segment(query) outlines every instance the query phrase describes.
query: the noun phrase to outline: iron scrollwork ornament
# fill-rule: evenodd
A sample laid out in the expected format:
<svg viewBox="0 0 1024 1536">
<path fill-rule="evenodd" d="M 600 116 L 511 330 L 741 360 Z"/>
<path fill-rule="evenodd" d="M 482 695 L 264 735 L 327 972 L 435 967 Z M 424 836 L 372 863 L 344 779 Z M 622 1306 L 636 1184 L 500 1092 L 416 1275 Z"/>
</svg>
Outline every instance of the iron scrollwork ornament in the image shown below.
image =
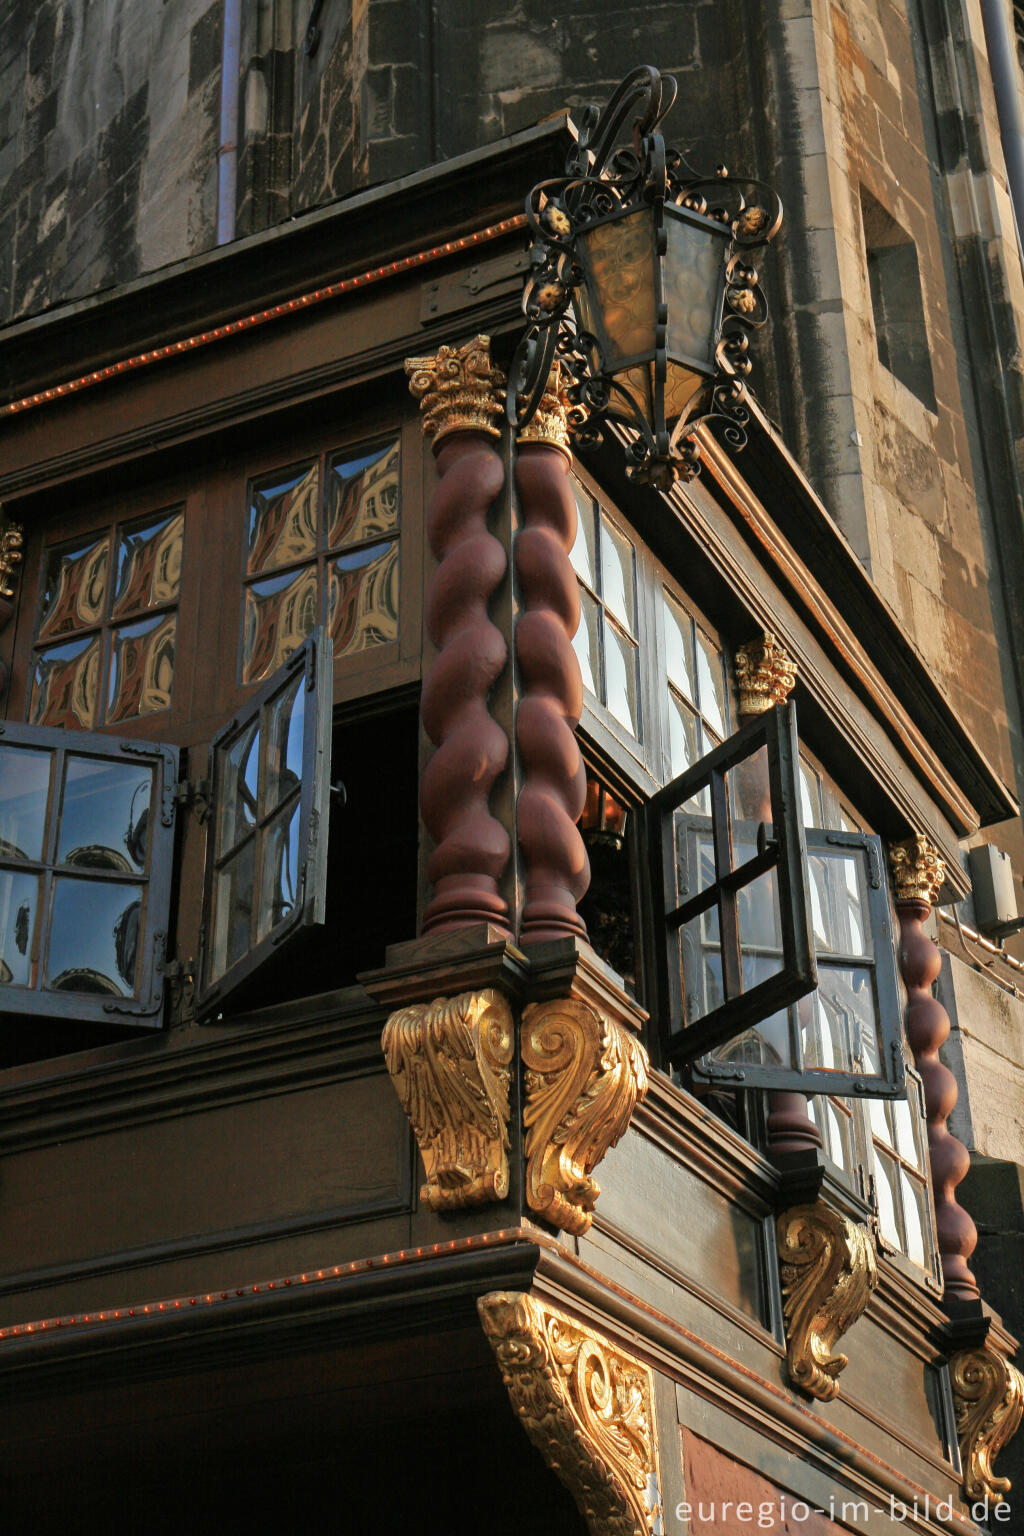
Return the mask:
<svg viewBox="0 0 1024 1536">
<path fill-rule="evenodd" d="M 588 105 L 564 176 L 536 184 L 526 200 L 526 214 L 533 240 L 523 308 L 529 322 L 511 365 L 506 413 L 513 428 L 522 432 L 539 408 L 555 361 L 568 382 L 569 428 L 577 447 L 600 439 L 600 417 L 621 422 L 630 438 L 631 476 L 664 489 L 699 472 L 698 427 L 719 421 L 725 442 L 736 452 L 746 443 L 750 334 L 767 320 L 766 301 L 749 253 L 771 241 L 782 224 L 782 206 L 775 192 L 757 180 L 731 177 L 723 165 L 712 178 L 696 174 L 677 149 L 667 148 L 657 128 L 676 98 L 676 81 L 645 65 L 625 78 L 603 111 Z M 631 117 L 632 146 L 616 147 Z"/>
</svg>

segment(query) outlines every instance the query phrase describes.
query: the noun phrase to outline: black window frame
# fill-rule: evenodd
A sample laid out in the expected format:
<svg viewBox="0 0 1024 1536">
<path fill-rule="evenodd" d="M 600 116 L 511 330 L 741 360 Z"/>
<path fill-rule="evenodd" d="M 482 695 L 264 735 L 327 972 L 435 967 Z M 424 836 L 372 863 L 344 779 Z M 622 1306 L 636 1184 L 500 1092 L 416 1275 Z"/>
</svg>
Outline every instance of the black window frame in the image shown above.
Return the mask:
<svg viewBox="0 0 1024 1536">
<path fill-rule="evenodd" d="M 210 741 L 208 778 L 211 786 L 211 812 L 208 822 L 201 951 L 198 958 L 195 1003 L 197 1017 L 209 1016 L 243 985 L 288 938 L 301 928 L 326 922 L 326 877 L 331 785 L 331 740 L 333 717 L 333 644 L 324 626 L 320 624 L 271 676 L 265 680 Z M 264 711 L 291 687 L 297 675 L 302 677 L 306 695 L 312 695 L 312 709 L 305 714 L 301 783 L 296 801 L 299 814 L 299 863 L 296 873 L 297 898 L 288 914 L 214 979 L 207 980 L 211 958 L 217 875 L 248 839 L 238 839 L 223 855 L 218 850 L 219 809 L 222 801 L 223 778 L 220 768 L 226 749 L 256 722 L 261 733 L 264 729 Z M 259 812 L 251 835 L 257 848 L 285 801 L 280 801 L 269 813 Z M 262 869 L 259 859 L 254 861 L 252 923 L 256 922 Z M 264 755 L 261 749 L 259 760 L 258 801 L 263 803 Z"/>
<path fill-rule="evenodd" d="M 6 870 L 37 874 L 43 881 L 41 924 L 38 935 L 40 973 L 51 932 L 53 883 L 59 877 L 102 883 L 129 883 L 145 885 L 144 916 L 139 932 L 135 993 L 121 999 L 96 993 L 8 985 L 0 986 L 0 1012 L 55 1020 L 155 1028 L 162 1027 L 165 970 L 175 862 L 175 833 L 179 752 L 173 745 L 136 739 L 122 740 L 97 732 L 6 722 L 0 723 L 0 744 L 53 751 L 46 811 L 44 859 L 24 861 L 0 860 Z M 57 842 L 67 756 L 114 762 L 129 760 L 152 768 L 147 871 L 141 875 L 58 863 Z"/>
<path fill-rule="evenodd" d="M 666 1055 L 675 1065 L 689 1063 L 758 1021 L 798 1001 L 818 984 L 804 874 L 806 855 L 802 825 L 792 812 L 799 803 L 797 774 L 799 758 L 794 705 L 785 703 L 749 723 L 652 797 L 646 810 L 652 887 L 660 915 L 663 942 L 657 944 L 659 991 L 669 1024 L 665 1041 Z M 772 871 L 776 872 L 783 954 L 781 969 L 744 993 L 737 915 L 737 894 L 746 884 Z M 721 936 L 724 1002 L 697 1023 L 688 1026 L 681 967 L 672 957 L 682 925 L 717 905 Z M 676 837 L 672 813 L 705 791 L 710 798 L 716 879 L 681 903 L 666 901 L 664 892 L 676 892 Z M 763 750 L 767 753 L 772 830 L 762 822 L 756 856 L 732 868 L 732 816 L 725 775 Z"/>
</svg>

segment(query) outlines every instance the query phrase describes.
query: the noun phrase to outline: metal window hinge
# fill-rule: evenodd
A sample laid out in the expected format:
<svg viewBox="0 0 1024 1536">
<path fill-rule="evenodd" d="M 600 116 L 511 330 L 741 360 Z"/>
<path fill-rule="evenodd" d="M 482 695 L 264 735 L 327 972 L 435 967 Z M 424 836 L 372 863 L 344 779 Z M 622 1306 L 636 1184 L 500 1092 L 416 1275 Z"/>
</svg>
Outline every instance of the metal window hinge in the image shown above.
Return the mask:
<svg viewBox="0 0 1024 1536">
<path fill-rule="evenodd" d="M 210 782 L 208 778 L 201 778 L 194 780 L 182 780 L 176 786 L 174 792 L 175 803 L 180 807 L 190 807 L 199 822 L 204 822 L 210 812 Z"/>
<path fill-rule="evenodd" d="M 196 1024 L 195 998 L 196 974 L 193 960 L 183 962 L 176 960 L 165 965 L 164 976 L 168 991 L 168 1022 L 171 1027 L 179 1027 Z"/>
</svg>

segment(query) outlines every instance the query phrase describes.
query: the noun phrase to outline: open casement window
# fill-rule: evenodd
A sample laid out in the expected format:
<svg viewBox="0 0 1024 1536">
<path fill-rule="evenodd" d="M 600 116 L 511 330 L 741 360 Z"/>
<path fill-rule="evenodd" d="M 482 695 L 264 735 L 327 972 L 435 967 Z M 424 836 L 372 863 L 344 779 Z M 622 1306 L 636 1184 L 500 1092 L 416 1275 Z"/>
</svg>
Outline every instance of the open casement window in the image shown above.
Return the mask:
<svg viewBox="0 0 1024 1536">
<path fill-rule="evenodd" d="M 330 737 L 333 694 L 333 645 L 323 629 L 317 629 L 214 738 L 211 744 L 212 813 L 210 823 L 204 931 L 205 947 L 196 1002 L 199 1014 L 208 1013 L 242 983 L 298 928 L 325 922 L 327 842 L 330 786 Z"/>
<path fill-rule="evenodd" d="M 694 1080 L 740 1088 L 796 1088 L 802 1091 L 889 1096 L 901 1093 L 904 1079 L 895 952 L 880 842 L 868 833 L 802 828 L 795 711 L 786 704 L 745 727 L 654 797 L 650 807 L 655 889 L 663 891 L 665 938 L 662 957 L 662 994 L 668 1006 L 670 1058 L 693 1066 Z M 769 813 L 761 820 L 750 814 L 751 804 Z"/>
<path fill-rule="evenodd" d="M 162 1021 L 164 967 L 170 904 L 178 754 L 174 747 L 57 728 L 8 724 L 0 725 L 0 1012 L 113 1025 L 158 1026 Z"/>
</svg>

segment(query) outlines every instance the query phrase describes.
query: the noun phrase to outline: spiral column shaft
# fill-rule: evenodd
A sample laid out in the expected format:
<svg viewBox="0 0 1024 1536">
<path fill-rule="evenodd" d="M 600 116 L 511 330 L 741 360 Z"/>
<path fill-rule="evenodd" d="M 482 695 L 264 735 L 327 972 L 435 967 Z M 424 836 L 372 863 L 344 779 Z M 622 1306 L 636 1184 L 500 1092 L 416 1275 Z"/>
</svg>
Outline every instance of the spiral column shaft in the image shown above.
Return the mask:
<svg viewBox="0 0 1024 1536">
<path fill-rule="evenodd" d="M 521 519 L 514 555 L 521 611 L 514 634 L 521 690 L 515 723 L 522 779 L 517 801 L 517 833 L 524 864 L 524 901 L 520 938 L 524 944 L 571 936 L 588 937 L 576 907 L 591 881 L 589 861 L 577 823 L 585 804 L 586 774 L 575 732 L 582 712 L 582 678 L 572 641 L 581 618 L 578 587 L 569 556 L 575 537 L 577 510 L 569 475 L 565 406 L 556 363 L 537 417 L 519 437 L 515 476 Z"/>
<path fill-rule="evenodd" d="M 420 713 L 426 734 L 437 749 L 421 777 L 420 814 L 435 844 L 426 869 L 433 891 L 421 924 L 422 933 L 456 929 L 486 921 L 508 929 L 508 908 L 498 886 L 512 852 L 509 833 L 489 809 L 489 795 L 508 758 L 509 738 L 489 710 L 489 695 L 507 660 L 507 642 L 488 614 L 488 603 L 507 572 L 505 548 L 487 527 L 487 513 L 504 484 L 504 468 L 494 440 L 500 435 L 494 422 L 503 412 L 503 376 L 491 365 L 488 337 L 480 337 L 460 348 L 442 347 L 435 357 L 406 360 L 411 391 L 421 399 L 425 436 L 433 436 L 439 482 L 427 510 L 427 539 L 437 563 L 426 584 L 425 626 L 438 652 L 424 678 Z"/>
<path fill-rule="evenodd" d="M 948 1131 L 947 1120 L 958 1099 L 957 1080 L 940 1059 L 938 1051 L 950 1032 L 950 1018 L 932 990 L 941 968 L 941 951 L 923 929 L 945 874 L 943 864 L 924 837 L 916 836 L 890 849 L 900 933 L 900 970 L 907 993 L 906 1030 L 916 1067 L 922 1079 L 934 1200 L 937 1237 L 947 1301 L 972 1302 L 979 1298 L 979 1287 L 967 1263 L 979 1239 L 972 1217 L 957 1203 L 955 1192 L 971 1165 L 966 1147 Z"/>
</svg>

